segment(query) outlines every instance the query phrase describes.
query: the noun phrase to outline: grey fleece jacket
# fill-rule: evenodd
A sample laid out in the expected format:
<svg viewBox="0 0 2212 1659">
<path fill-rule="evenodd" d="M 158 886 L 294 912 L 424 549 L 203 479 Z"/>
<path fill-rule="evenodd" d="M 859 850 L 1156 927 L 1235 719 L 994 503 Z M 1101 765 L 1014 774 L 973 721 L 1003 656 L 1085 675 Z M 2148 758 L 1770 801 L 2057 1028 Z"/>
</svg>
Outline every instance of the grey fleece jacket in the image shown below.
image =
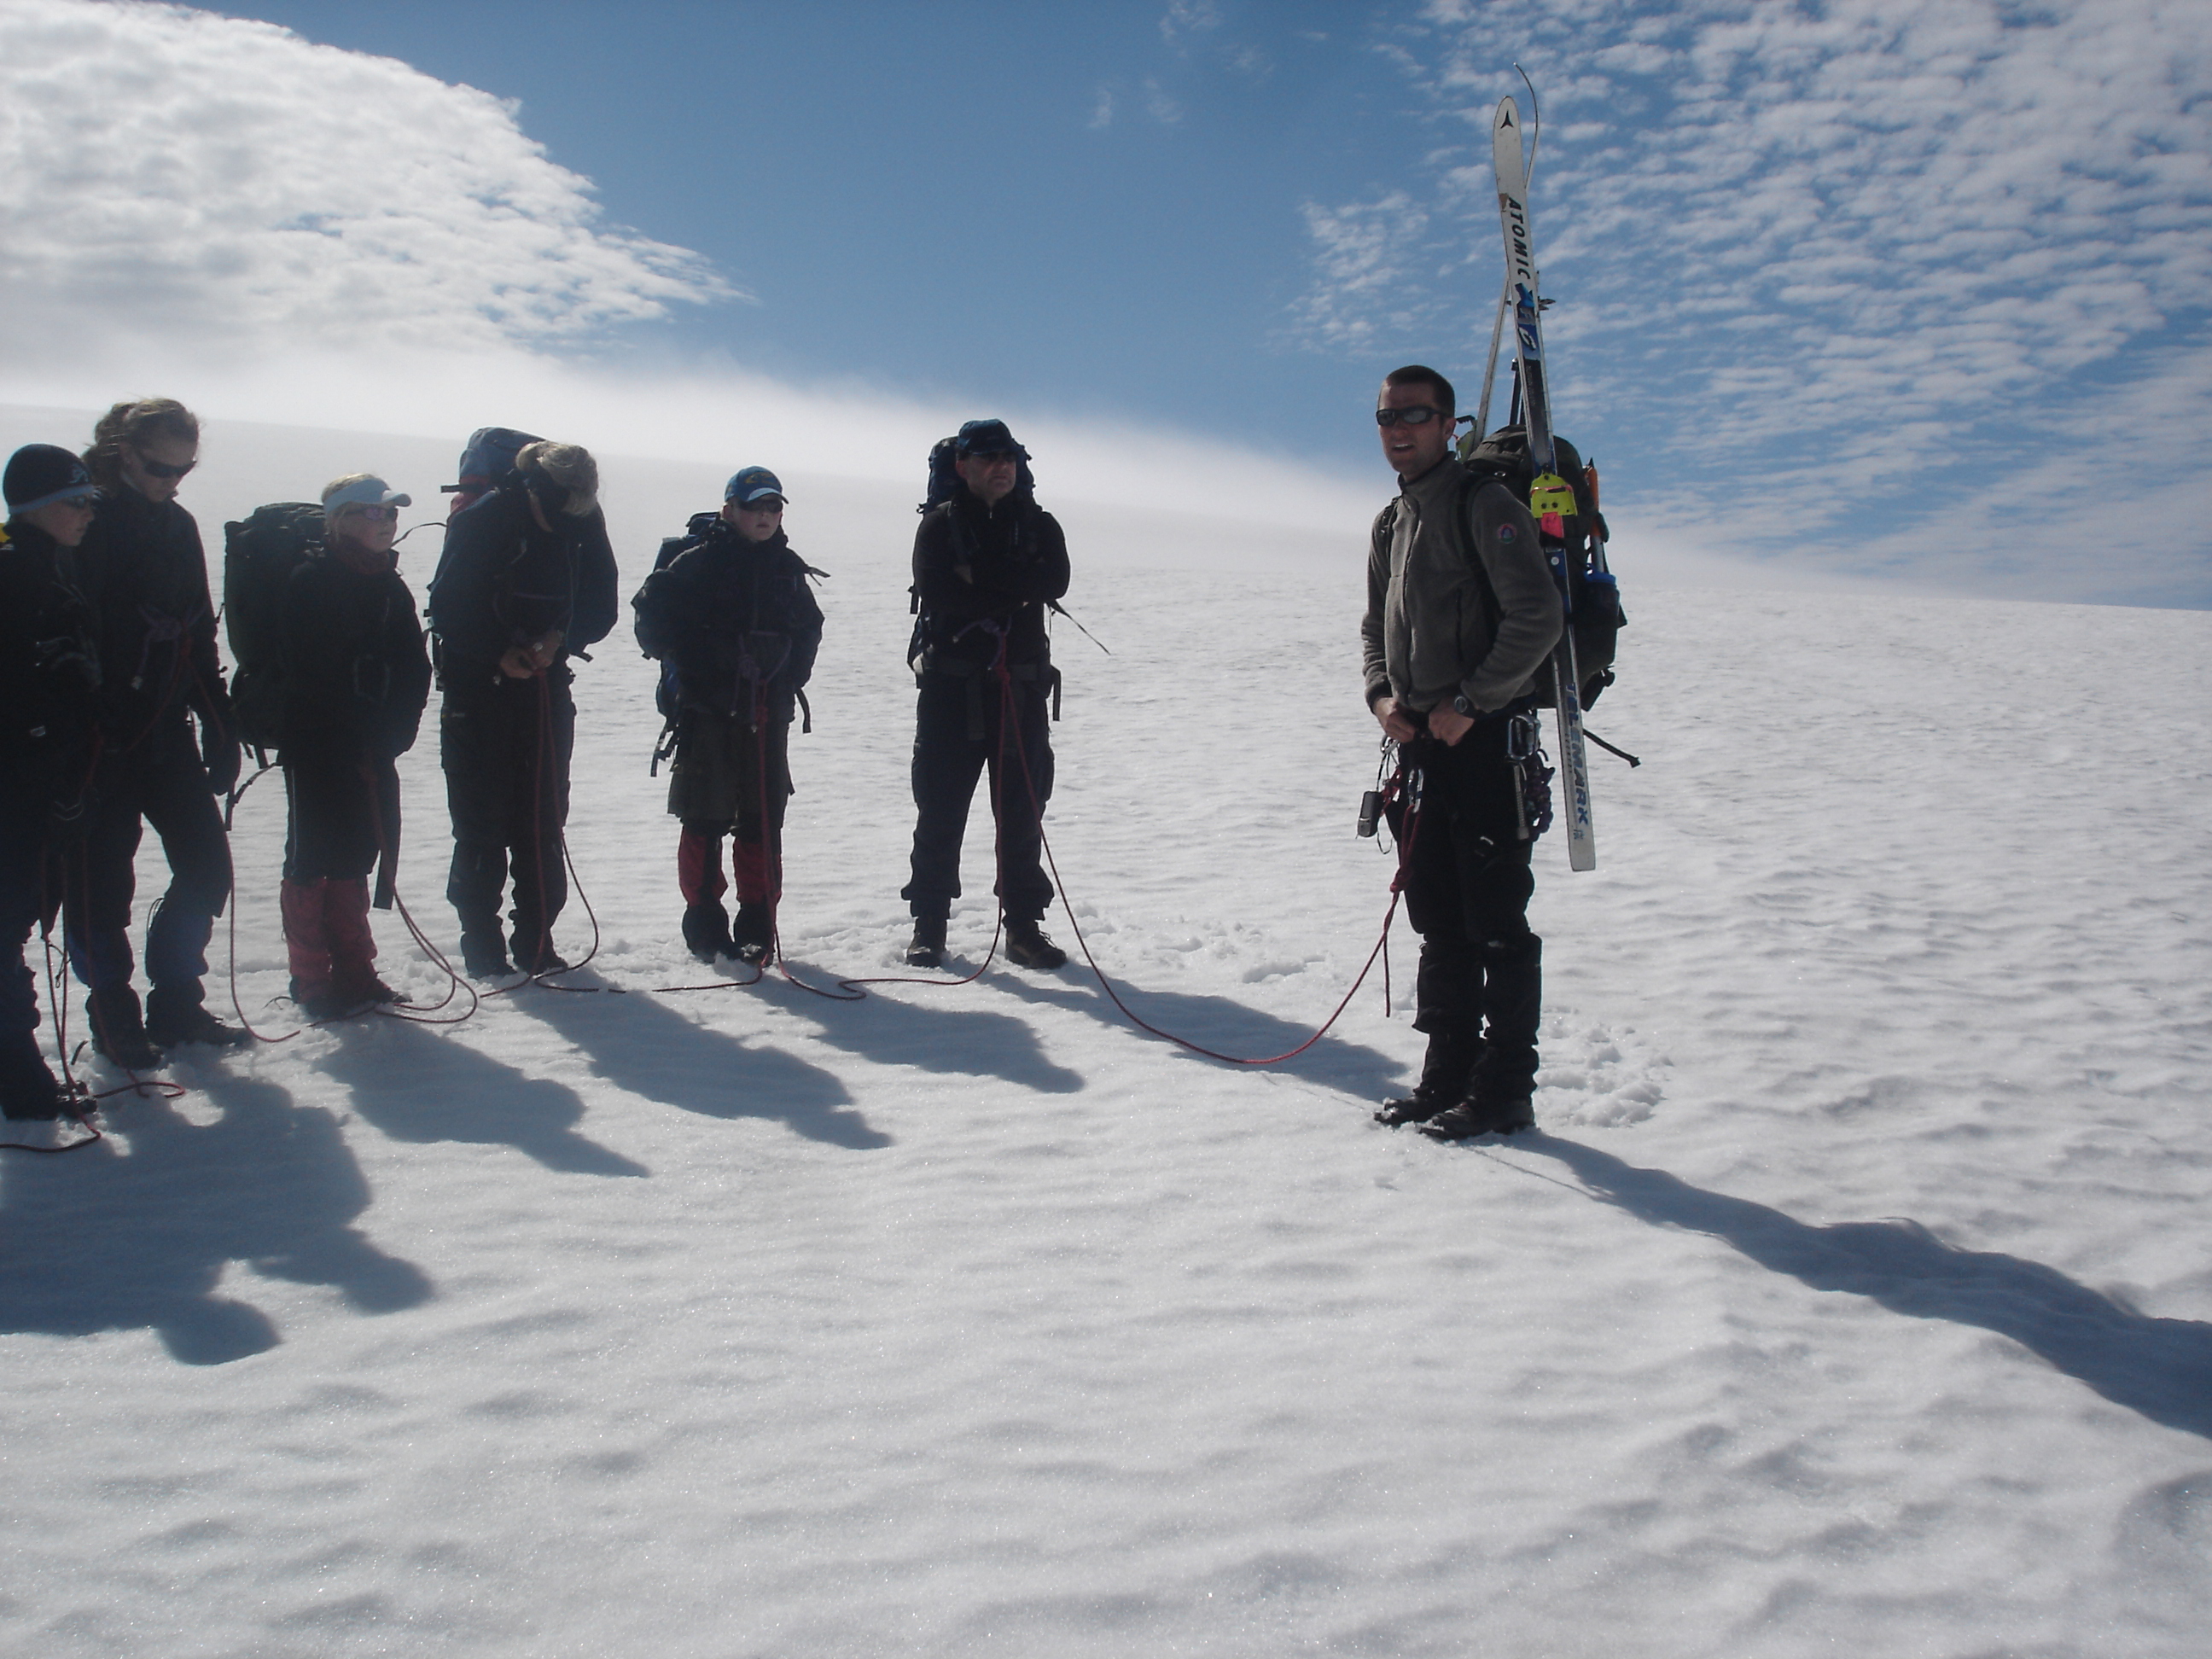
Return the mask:
<svg viewBox="0 0 2212 1659">
<path fill-rule="evenodd" d="M 1481 714 L 1497 710 L 1522 696 L 1563 631 L 1563 608 L 1528 511 L 1504 486 L 1493 481 L 1466 494 L 1466 540 L 1449 521 L 1466 477 L 1457 462 L 1449 458 L 1418 478 L 1402 483 L 1394 509 L 1378 515 L 1370 539 L 1367 575 L 1368 601 L 1361 628 L 1366 696 L 1370 707 L 1387 694 L 1409 711 L 1424 713 L 1462 695 Z M 1466 547 L 1478 551 L 1490 592 L 1468 562 Z"/>
</svg>

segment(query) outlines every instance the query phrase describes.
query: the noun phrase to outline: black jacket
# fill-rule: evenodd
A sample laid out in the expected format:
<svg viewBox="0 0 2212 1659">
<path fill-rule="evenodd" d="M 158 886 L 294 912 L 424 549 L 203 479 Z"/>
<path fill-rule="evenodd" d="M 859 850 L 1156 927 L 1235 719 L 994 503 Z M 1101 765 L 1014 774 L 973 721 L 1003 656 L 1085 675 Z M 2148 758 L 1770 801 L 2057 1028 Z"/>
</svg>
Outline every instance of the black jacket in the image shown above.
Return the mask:
<svg viewBox="0 0 2212 1659">
<path fill-rule="evenodd" d="M 91 769 L 100 678 L 94 611 L 79 587 L 74 556 L 35 526 L 16 519 L 8 524 L 0 553 L 0 775 L 6 788 L 45 791 L 52 800 L 76 799 Z"/>
<path fill-rule="evenodd" d="M 925 514 L 916 536 L 912 567 L 921 621 L 915 636 L 915 667 L 971 672 L 994 660 L 999 634 L 1005 635 L 1009 665 L 1042 666 L 1048 661 L 1045 605 L 1065 595 L 1070 581 L 1070 564 L 1063 533 L 1053 516 L 1037 505 L 1030 492 L 1018 489 L 988 507 L 963 485 L 956 495 Z"/>
<path fill-rule="evenodd" d="M 432 629 L 441 643 L 441 672 L 449 679 L 457 673 L 498 673 L 497 662 L 510 648 L 535 641 L 556 629 L 563 632 L 563 655 L 581 651 L 607 636 L 618 614 L 617 574 L 602 513 L 577 517 L 555 513 L 553 531 L 540 530 L 531 512 L 526 489 L 511 480 L 451 519 L 426 607 Z"/>
<path fill-rule="evenodd" d="M 219 659 L 204 547 L 193 517 L 174 500 L 156 504 L 125 484 L 100 493 L 96 517 L 77 553 L 77 567 L 99 629 L 105 715 L 110 753 L 128 750 L 167 719 L 181 719 L 187 706 L 226 736 L 232 726 Z"/>
<path fill-rule="evenodd" d="M 278 633 L 283 663 L 285 748 L 329 745 L 351 746 L 368 757 L 383 761 L 405 752 L 414 743 L 430 683 L 430 666 L 412 595 L 395 568 L 364 573 L 329 552 L 301 562 L 287 581 L 278 609 Z"/>
<path fill-rule="evenodd" d="M 717 517 L 702 515 L 692 537 L 673 544 L 675 556 L 649 577 L 633 600 L 639 647 L 676 669 L 678 696 L 684 706 L 745 714 L 754 678 L 766 683 L 771 717 L 787 723 L 793 715 L 797 694 L 810 678 L 820 643 L 823 618 L 809 584 L 809 566 L 792 550 L 781 529 L 769 542 L 753 544 Z"/>
</svg>

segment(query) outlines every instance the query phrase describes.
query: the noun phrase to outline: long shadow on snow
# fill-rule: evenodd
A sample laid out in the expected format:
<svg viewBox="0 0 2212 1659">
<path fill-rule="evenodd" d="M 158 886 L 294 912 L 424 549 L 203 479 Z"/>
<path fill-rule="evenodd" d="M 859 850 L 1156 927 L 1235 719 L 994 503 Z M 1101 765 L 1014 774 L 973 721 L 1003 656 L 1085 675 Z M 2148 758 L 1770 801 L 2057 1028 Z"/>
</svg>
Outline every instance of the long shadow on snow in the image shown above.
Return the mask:
<svg viewBox="0 0 2212 1659">
<path fill-rule="evenodd" d="M 594 1073 L 626 1091 L 693 1112 L 723 1119 L 756 1118 L 782 1122 L 805 1138 L 854 1150 L 876 1150 L 893 1144 L 852 1107 L 849 1092 L 836 1075 L 770 1048 L 754 1045 L 693 1023 L 648 994 L 580 995 L 534 988 L 516 994 L 515 1004 L 561 1033 L 586 1055 Z"/>
<path fill-rule="evenodd" d="M 534 1078 L 489 1057 L 435 1027 L 390 1019 L 365 1019 L 338 1026 L 339 1042 L 318 1068 L 350 1091 L 350 1105 L 362 1118 L 394 1140 L 418 1144 L 445 1142 L 512 1146 L 550 1170 L 606 1176 L 645 1176 L 648 1170 L 576 1132 L 586 1104 L 574 1091 L 550 1079 Z"/>
<path fill-rule="evenodd" d="M 1956 1250 L 1909 1219 L 1810 1226 L 1767 1206 L 1690 1186 L 1668 1172 L 1638 1168 L 1595 1149 L 1546 1134 L 1515 1139 L 1513 1148 L 1558 1158 L 1597 1196 L 1643 1219 L 1717 1237 L 1762 1267 L 1794 1276 L 1813 1289 L 1861 1294 L 1899 1313 L 1985 1328 L 2014 1340 L 2104 1397 L 2162 1425 L 2212 1438 L 2212 1324 L 2148 1316 L 2045 1266 L 2002 1254 Z"/>
<path fill-rule="evenodd" d="M 971 994 L 969 988 L 904 987 L 917 1000 L 872 994 L 865 1001 L 840 1006 L 771 976 L 758 988 L 788 1012 L 819 1018 L 812 1021 L 820 1041 L 880 1065 L 912 1066 L 933 1073 L 996 1077 L 1018 1086 L 1048 1093 L 1073 1093 L 1085 1088 L 1084 1076 L 1047 1058 L 1030 1024 L 1012 1015 L 957 1006 L 957 999 Z"/>
<path fill-rule="evenodd" d="M 371 1194 L 331 1111 L 295 1106 L 282 1087 L 205 1070 L 191 1079 L 197 1098 L 221 1109 L 215 1123 L 198 1127 L 165 1101 L 118 1097 L 106 1115 L 127 1154 L 112 1144 L 92 1146 L 61 1159 L 11 1158 L 0 1172 L 0 1330 L 64 1335 L 141 1328 L 152 1329 L 179 1363 L 219 1364 L 268 1350 L 282 1340 L 269 1318 L 255 1307 L 215 1293 L 227 1264 L 243 1261 L 264 1277 L 334 1286 L 357 1312 L 381 1315 L 418 1305 L 434 1294 L 429 1279 L 411 1263 L 385 1255 L 349 1224 L 367 1208 Z"/>
<path fill-rule="evenodd" d="M 1224 997 L 1189 993 L 1140 990 L 1116 975 L 1114 988 L 1130 1008 L 1154 1026 L 1225 1054 L 1256 1059 L 1282 1054 L 1306 1041 L 1334 1003 L 1317 1010 L 1313 1024 L 1297 1024 Z M 1407 1065 L 1371 1048 L 1328 1035 L 1297 1057 L 1273 1068 L 1364 1099 L 1378 1099 L 1405 1085 Z M 1097 979 L 1078 957 L 1063 973 L 1079 974 L 1079 983 L 1013 970 L 994 976 L 994 984 L 1022 1000 L 1084 1013 L 1146 1041 L 1160 1040 L 1136 1027 L 1098 986 Z M 1408 1042 L 1425 1042 L 1407 1026 Z"/>
</svg>

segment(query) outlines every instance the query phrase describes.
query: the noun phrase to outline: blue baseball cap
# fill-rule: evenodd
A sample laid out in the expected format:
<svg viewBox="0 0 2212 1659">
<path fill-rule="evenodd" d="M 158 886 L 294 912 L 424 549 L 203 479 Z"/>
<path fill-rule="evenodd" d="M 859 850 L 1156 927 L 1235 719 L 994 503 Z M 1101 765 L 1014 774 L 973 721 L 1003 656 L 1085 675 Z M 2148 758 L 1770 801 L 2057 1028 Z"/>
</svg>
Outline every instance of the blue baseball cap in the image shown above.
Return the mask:
<svg viewBox="0 0 2212 1659">
<path fill-rule="evenodd" d="M 742 470 L 732 477 L 726 486 L 725 501 L 747 506 L 770 496 L 788 501 L 788 497 L 776 475 L 765 467 L 751 466 Z"/>
</svg>

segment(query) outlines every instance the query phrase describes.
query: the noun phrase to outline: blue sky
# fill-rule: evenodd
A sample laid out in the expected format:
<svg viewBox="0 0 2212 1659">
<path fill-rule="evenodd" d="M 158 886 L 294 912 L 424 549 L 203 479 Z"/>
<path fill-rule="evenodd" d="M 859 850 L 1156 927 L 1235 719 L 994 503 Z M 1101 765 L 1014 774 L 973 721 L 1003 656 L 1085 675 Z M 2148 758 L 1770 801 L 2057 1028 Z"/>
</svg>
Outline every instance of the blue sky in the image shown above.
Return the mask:
<svg viewBox="0 0 2212 1659">
<path fill-rule="evenodd" d="M 53 398 L 129 366 L 281 419 L 337 378 L 355 419 L 422 426 L 492 385 L 672 445 L 687 422 L 831 451 L 881 477 L 944 419 L 989 410 L 1084 447 L 1084 488 L 1336 523 L 1383 483 L 1364 411 L 1381 370 L 1418 357 L 1475 381 L 1499 270 L 1486 123 L 1519 58 L 1545 97 L 1534 212 L 1565 430 L 1604 462 L 1613 516 L 1645 536 L 1785 568 L 1894 576 L 2014 596 L 2212 605 L 2212 7 L 2149 0 L 2030 5 L 2012 0 L 1344 4 L 1192 0 L 1072 5 L 267 5 L 222 16 L 83 0 L 0 0 L 0 94 L 24 120 L 0 135 L 0 274 L 10 301 L 0 335 L 22 386 Z"/>
</svg>

